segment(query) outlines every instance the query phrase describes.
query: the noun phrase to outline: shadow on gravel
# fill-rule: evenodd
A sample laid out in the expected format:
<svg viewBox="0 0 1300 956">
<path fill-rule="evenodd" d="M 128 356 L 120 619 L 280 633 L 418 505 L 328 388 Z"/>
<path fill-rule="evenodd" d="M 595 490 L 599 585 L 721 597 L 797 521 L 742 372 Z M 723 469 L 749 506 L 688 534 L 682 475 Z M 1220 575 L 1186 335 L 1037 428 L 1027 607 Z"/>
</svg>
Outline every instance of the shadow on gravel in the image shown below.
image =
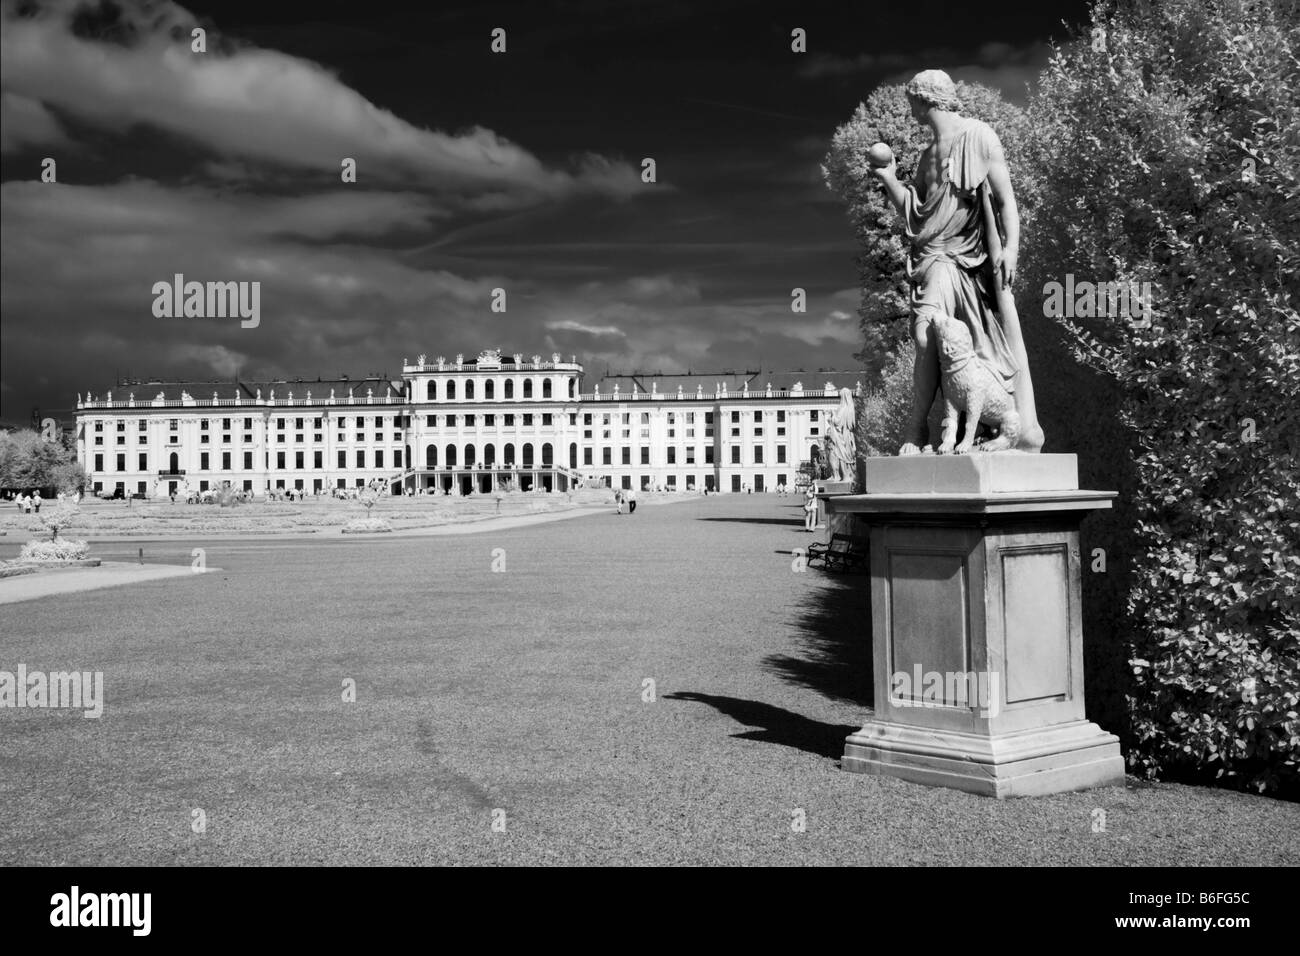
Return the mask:
<svg viewBox="0 0 1300 956">
<path fill-rule="evenodd" d="M 870 578 L 865 575 L 837 575 L 810 568 L 805 574 L 816 575 L 819 580 L 809 582 L 803 606 L 791 609 L 788 620 L 801 651 L 795 655 L 779 654 L 770 655 L 762 661 L 764 668 L 790 682 L 819 692 L 830 698 L 866 707 L 874 706 L 873 666 L 871 641 Z"/>
<path fill-rule="evenodd" d="M 820 722 L 770 704 L 730 697 L 691 692 L 678 692 L 661 695 L 665 698 L 705 703 L 742 724 L 760 729 L 730 735 L 735 738 L 778 744 L 832 759 L 840 759 L 844 752 L 844 741 L 847 736 L 858 731 L 861 727 Z"/>
</svg>

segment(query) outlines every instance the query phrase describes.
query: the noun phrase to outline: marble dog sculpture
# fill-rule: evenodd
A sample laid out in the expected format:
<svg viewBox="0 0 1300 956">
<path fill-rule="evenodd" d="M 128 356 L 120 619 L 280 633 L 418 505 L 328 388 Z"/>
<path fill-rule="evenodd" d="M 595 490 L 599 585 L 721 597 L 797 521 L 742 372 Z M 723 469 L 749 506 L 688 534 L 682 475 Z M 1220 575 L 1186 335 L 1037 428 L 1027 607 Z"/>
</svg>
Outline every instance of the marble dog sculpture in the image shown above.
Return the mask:
<svg viewBox="0 0 1300 956">
<path fill-rule="evenodd" d="M 1014 399 L 991 368 L 975 353 L 970 332 L 964 323 L 950 316 L 939 314 L 931 320 L 937 339 L 944 406 L 941 443 L 937 450 L 939 454 L 954 453 L 963 454 L 972 451 L 976 431 L 980 422 L 998 429 L 998 435 L 980 445 L 978 450 L 992 452 L 1014 447 L 1020 431 L 1020 418 L 1016 410 Z M 956 443 L 959 411 L 966 414 L 961 443 Z"/>
</svg>

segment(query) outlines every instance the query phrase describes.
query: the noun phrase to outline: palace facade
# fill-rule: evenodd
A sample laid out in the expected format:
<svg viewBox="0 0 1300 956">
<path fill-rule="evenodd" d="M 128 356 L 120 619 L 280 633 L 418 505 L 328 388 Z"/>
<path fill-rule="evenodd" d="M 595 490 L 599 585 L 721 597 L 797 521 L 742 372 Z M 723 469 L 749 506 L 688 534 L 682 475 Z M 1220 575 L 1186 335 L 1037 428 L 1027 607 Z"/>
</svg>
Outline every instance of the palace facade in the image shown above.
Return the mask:
<svg viewBox="0 0 1300 956">
<path fill-rule="evenodd" d="M 77 396 L 77 449 L 96 493 L 156 496 L 229 487 L 263 494 L 272 489 L 387 488 L 391 493 L 418 492 L 487 493 L 504 486 L 523 491 L 565 491 L 581 484 L 623 488 L 760 492 L 795 482 L 800 465 L 811 458 L 844 387 L 858 394 L 861 386 L 857 372 L 605 375 L 584 392 L 584 366 L 554 353 L 549 361 L 487 350 L 472 358 L 403 361 L 402 376 L 254 382 L 194 383 L 133 382 L 103 396 Z M 807 388 L 801 379 L 826 376 L 822 384 Z"/>
</svg>

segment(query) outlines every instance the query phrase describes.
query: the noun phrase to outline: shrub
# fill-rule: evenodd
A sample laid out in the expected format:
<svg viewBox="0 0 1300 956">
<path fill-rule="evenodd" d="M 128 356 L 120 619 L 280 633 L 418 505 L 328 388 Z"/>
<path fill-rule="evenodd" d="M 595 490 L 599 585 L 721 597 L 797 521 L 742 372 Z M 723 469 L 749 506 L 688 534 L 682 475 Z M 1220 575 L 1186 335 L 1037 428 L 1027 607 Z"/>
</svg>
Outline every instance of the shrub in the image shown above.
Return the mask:
<svg viewBox="0 0 1300 956">
<path fill-rule="evenodd" d="M 342 533 L 378 533 L 389 532 L 393 530 L 388 521 L 384 519 L 367 517 L 350 520 L 342 529 Z"/>
<path fill-rule="evenodd" d="M 1030 284 L 1076 276 L 1093 281 L 1150 282 L 1154 290 L 1150 328 L 1121 317 L 1059 319 L 1079 361 L 1116 382 L 1122 397 L 1120 416 L 1137 444 L 1135 508 L 1139 544 L 1127 601 L 1134 686 L 1128 698 L 1135 742 L 1129 760 L 1141 772 L 1215 776 L 1264 791 L 1295 791 L 1300 784 L 1300 472 L 1295 435 L 1300 434 L 1300 317 L 1294 299 L 1300 253 L 1300 107 L 1299 26 L 1284 0 L 1166 0 L 1095 7 L 1091 33 L 1056 51 L 1030 108 L 1043 195 L 1037 218 L 1041 249 Z"/>
<path fill-rule="evenodd" d="M 23 545 L 18 558 L 19 562 L 56 562 L 80 560 L 86 559 L 88 554 L 88 544 L 84 541 L 65 539 L 49 540 L 32 540 Z"/>
</svg>

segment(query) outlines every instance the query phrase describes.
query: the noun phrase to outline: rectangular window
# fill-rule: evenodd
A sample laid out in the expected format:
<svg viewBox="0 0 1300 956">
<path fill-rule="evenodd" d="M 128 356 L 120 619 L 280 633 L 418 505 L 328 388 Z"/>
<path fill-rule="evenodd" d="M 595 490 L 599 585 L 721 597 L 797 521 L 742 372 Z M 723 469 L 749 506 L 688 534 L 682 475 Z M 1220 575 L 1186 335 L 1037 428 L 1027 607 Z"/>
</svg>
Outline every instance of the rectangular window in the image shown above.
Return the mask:
<svg viewBox="0 0 1300 956">
<path fill-rule="evenodd" d="M 762 446 L 755 446 L 754 450 L 754 464 L 763 464 L 763 452 L 764 450 Z"/>
<path fill-rule="evenodd" d="M 667 464 L 672 465 L 676 465 L 676 448 L 671 446 L 666 449 L 667 453 Z"/>
<path fill-rule="evenodd" d="M 209 436 L 206 434 L 202 434 L 200 438 L 201 444 L 209 444 Z M 123 441 L 119 438 L 119 444 Z"/>
<path fill-rule="evenodd" d="M 485 427 L 495 427 L 495 414 L 488 414 L 484 416 L 485 418 Z"/>
<path fill-rule="evenodd" d="M 304 468 L 304 452 L 298 450 L 295 454 L 295 468 L 300 469 Z"/>
<path fill-rule="evenodd" d="M 738 464 L 741 462 L 741 449 L 739 445 L 733 445 L 731 448 L 731 463 Z"/>
<path fill-rule="evenodd" d="M 569 413 L 569 422 L 570 426 L 576 426 L 577 422 L 577 413 Z"/>
<path fill-rule="evenodd" d="M 475 414 L 466 414 L 465 419 L 465 423 L 466 427 L 475 427 Z"/>
<path fill-rule="evenodd" d="M 102 446 L 103 442 L 103 436 L 95 436 L 94 440 L 94 444 L 98 446 Z M 588 433 L 588 437 L 590 437 Z"/>
<path fill-rule="evenodd" d="M 95 472 L 103 472 L 103 453 L 94 455 L 94 468 Z"/>
<path fill-rule="evenodd" d="M 222 418 L 222 429 L 225 431 L 229 431 L 231 428 L 231 418 Z"/>
<path fill-rule="evenodd" d="M 621 450 L 621 463 L 624 465 L 631 465 L 631 448 L 627 446 L 623 446 Z"/>
<path fill-rule="evenodd" d="M 526 413 L 522 415 L 523 420 L 522 423 L 525 427 L 533 425 L 533 417 L 534 417 L 532 413 Z"/>
<path fill-rule="evenodd" d="M 741 476 L 737 475 L 732 475 L 732 485 L 731 490 L 733 493 L 737 493 L 741 492 Z"/>
<path fill-rule="evenodd" d="M 810 411 L 810 421 L 815 422 L 819 421 L 819 414 L 818 410 L 814 409 Z"/>
<path fill-rule="evenodd" d="M 754 420 L 756 424 L 761 423 L 763 419 L 763 412 L 760 410 L 755 410 L 753 414 L 754 414 Z"/>
<path fill-rule="evenodd" d="M 245 470 L 253 470 L 253 452 L 245 452 L 243 462 L 244 462 L 243 466 Z"/>
<path fill-rule="evenodd" d="M 320 429 L 322 426 L 322 418 L 315 418 L 313 421 L 313 429 Z"/>
<path fill-rule="evenodd" d="M 710 445 L 705 446 L 705 464 L 714 464 L 715 460 L 715 453 L 714 446 Z"/>
<path fill-rule="evenodd" d="M 640 463 L 643 465 L 650 465 L 650 449 L 647 445 L 640 448 Z M 672 449 L 669 449 L 670 459 L 671 460 Z"/>
<path fill-rule="evenodd" d="M 337 467 L 341 469 L 346 468 L 346 451 L 342 450 L 337 450 Z"/>
<path fill-rule="evenodd" d="M 356 467 L 360 469 L 365 467 L 365 450 L 356 450 Z"/>
<path fill-rule="evenodd" d="M 763 437 L 763 427 L 755 427 L 754 430 L 754 437 Z"/>
<path fill-rule="evenodd" d="M 612 449 L 608 447 L 604 447 L 602 450 L 602 463 L 605 465 L 612 465 Z"/>
<path fill-rule="evenodd" d="M 446 416 L 446 427 L 455 427 L 457 422 L 457 416 L 454 414 L 450 414 Z"/>
<path fill-rule="evenodd" d="M 302 430 L 304 427 L 304 419 L 300 417 L 295 418 L 295 426 L 294 426 L 296 430 Z"/>
<path fill-rule="evenodd" d="M 295 434 L 295 443 L 303 443 L 304 439 L 304 435 L 300 433 Z"/>
<path fill-rule="evenodd" d="M 693 445 L 686 448 L 686 464 L 693 465 L 696 463 L 696 449 Z"/>
<path fill-rule="evenodd" d="M 94 430 L 98 432 L 103 430 L 103 421 L 95 421 L 94 426 Z M 176 420 L 172 420 L 172 424 L 173 430 L 176 426 Z M 588 419 L 591 417 L 587 415 Z"/>
<path fill-rule="evenodd" d="M 553 422 L 553 415 L 550 413 L 543 413 L 542 418 L 542 426 L 551 426 Z"/>
<path fill-rule="evenodd" d="M 284 430 L 285 428 L 286 419 L 281 417 L 277 419 L 277 430 Z"/>
<path fill-rule="evenodd" d="M 587 446 L 584 450 L 584 465 L 589 466 L 593 464 L 593 449 Z M 97 465 L 97 470 L 101 470 L 98 467 Z"/>
<path fill-rule="evenodd" d="M 375 450 L 375 461 L 374 468 L 384 468 L 384 450 Z"/>
<path fill-rule="evenodd" d="M 286 468 L 286 453 L 283 451 L 277 451 L 276 465 L 277 469 L 282 470 Z"/>
<path fill-rule="evenodd" d="M 776 414 L 776 419 L 778 423 L 784 423 L 786 420 L 786 412 L 783 410 L 778 410 Z"/>
<path fill-rule="evenodd" d="M 781 463 L 783 464 L 787 462 L 787 446 L 783 445 L 779 445 L 776 447 L 777 457 L 777 463 Z"/>
<path fill-rule="evenodd" d="M 504 425 L 507 427 L 513 427 L 515 423 L 514 420 L 515 417 L 514 414 L 504 414 Z"/>
<path fill-rule="evenodd" d="M 647 427 L 650 423 L 650 414 L 647 412 L 642 412 L 640 419 L 640 424 Z"/>
<path fill-rule="evenodd" d="M 148 470 L 147 458 L 148 458 L 147 454 L 141 453 L 139 456 L 139 465 L 138 470 L 143 472 Z"/>
<path fill-rule="evenodd" d="M 202 419 L 200 422 L 200 428 L 203 432 L 209 430 L 209 419 Z M 119 424 L 119 430 L 122 430 L 122 426 L 123 425 Z"/>
<path fill-rule="evenodd" d="M 138 431 L 142 433 L 147 431 L 147 421 L 142 419 L 138 424 Z"/>
<path fill-rule="evenodd" d="M 394 459 L 394 467 L 398 468 L 402 468 L 402 451 L 399 449 L 393 451 Z"/>
<path fill-rule="evenodd" d="M 584 426 L 592 426 L 592 413 L 584 413 L 583 420 Z"/>
<path fill-rule="evenodd" d="M 253 441 L 253 437 L 252 433 L 245 433 L 242 438 L 243 442 L 247 443 L 251 443 Z"/>
<path fill-rule="evenodd" d="M 231 461 L 233 455 L 229 452 L 222 452 L 222 466 L 223 470 L 230 470 L 232 466 Z"/>
<path fill-rule="evenodd" d="M 436 416 L 434 415 L 426 415 L 426 427 L 436 427 L 437 423 Z"/>
<path fill-rule="evenodd" d="M 734 424 L 740 422 L 740 414 L 739 410 L 733 410 L 731 413 L 731 422 Z"/>
<path fill-rule="evenodd" d="M 245 431 L 253 429 L 253 419 L 250 417 L 245 417 L 243 427 Z"/>
<path fill-rule="evenodd" d="M 200 456 L 200 471 L 209 471 L 209 453 L 203 452 Z"/>
</svg>

